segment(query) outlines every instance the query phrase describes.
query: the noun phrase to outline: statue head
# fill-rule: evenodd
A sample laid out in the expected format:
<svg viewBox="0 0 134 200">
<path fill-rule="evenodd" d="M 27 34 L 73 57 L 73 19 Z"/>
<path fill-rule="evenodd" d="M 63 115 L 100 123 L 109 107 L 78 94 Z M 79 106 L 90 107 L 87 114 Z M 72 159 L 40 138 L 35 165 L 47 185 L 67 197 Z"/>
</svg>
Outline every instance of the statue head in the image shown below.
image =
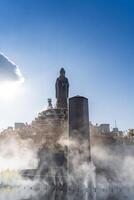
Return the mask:
<svg viewBox="0 0 134 200">
<path fill-rule="evenodd" d="M 64 68 L 61 68 L 60 70 L 60 74 L 61 76 L 65 76 L 65 72 Z"/>
</svg>

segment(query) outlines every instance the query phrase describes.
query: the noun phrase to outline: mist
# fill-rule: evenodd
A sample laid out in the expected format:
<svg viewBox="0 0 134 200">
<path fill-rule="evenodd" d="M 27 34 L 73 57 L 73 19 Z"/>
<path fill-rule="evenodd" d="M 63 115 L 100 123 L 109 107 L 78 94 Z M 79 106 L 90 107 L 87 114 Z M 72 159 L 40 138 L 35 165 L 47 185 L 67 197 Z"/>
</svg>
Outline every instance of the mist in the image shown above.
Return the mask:
<svg viewBox="0 0 134 200">
<path fill-rule="evenodd" d="M 69 153 L 64 155 L 69 163 L 67 172 L 63 167 L 59 167 L 58 176 L 62 176 L 59 179 L 62 185 L 65 180 L 69 190 L 56 192 L 55 187 L 56 182 L 54 177 L 57 172 L 57 168 L 55 166 L 55 161 L 50 150 L 49 152 L 44 149 L 43 154 L 43 159 L 39 168 L 39 159 L 38 154 L 40 147 L 34 144 L 33 139 L 23 139 L 17 135 L 8 134 L 5 136 L 1 136 L 0 145 L 0 181 L 1 185 L 0 194 L 2 200 L 13 199 L 17 200 L 26 199 L 43 199 L 44 197 L 47 199 L 55 199 L 55 195 L 57 195 L 59 199 L 91 199 L 97 200 L 120 199 L 118 200 L 126 199 L 130 200 L 133 199 L 134 175 L 133 171 L 134 167 L 134 159 L 133 157 L 134 149 L 132 145 L 127 145 L 123 144 L 119 145 L 98 145 L 90 146 L 91 152 L 89 152 L 88 144 L 86 141 L 80 144 L 78 140 L 70 139 L 62 136 L 56 143 L 64 149 L 65 148 L 69 149 Z M 21 175 L 20 171 L 26 169 L 36 169 L 36 175 L 32 179 Z M 52 168 L 52 173 L 41 177 L 41 170 L 48 166 Z M 91 161 L 88 160 L 89 154 L 91 153 Z M 51 175 L 53 180 L 48 179 Z M 64 181 L 62 175 L 64 177 Z"/>
</svg>

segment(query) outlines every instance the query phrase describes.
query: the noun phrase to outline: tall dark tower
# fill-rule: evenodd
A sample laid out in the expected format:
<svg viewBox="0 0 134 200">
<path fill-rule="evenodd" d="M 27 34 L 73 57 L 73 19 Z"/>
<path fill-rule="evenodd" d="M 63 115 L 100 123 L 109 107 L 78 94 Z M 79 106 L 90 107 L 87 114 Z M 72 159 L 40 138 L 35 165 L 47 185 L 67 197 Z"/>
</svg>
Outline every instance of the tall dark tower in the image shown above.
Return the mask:
<svg viewBox="0 0 134 200">
<path fill-rule="evenodd" d="M 57 78 L 55 86 L 56 90 L 56 94 L 57 104 L 56 103 L 57 107 L 58 108 L 67 109 L 67 102 L 69 90 L 69 84 L 68 80 L 65 76 L 65 72 L 64 68 L 61 68 L 60 71 L 60 76 Z"/>
<path fill-rule="evenodd" d="M 76 96 L 69 99 L 69 136 L 73 138 L 80 137 L 81 137 L 85 140 L 89 140 L 89 120 L 88 103 L 88 99 L 84 97 L 78 96 Z"/>
<path fill-rule="evenodd" d="M 86 144 L 86 149 L 84 150 L 89 152 L 87 159 L 89 158 L 90 161 L 90 140 L 89 123 L 89 118 L 88 103 L 88 99 L 84 97 L 80 96 L 76 96 L 69 99 L 69 138 L 75 140 L 77 140 L 79 144 L 79 149 L 83 148 L 82 145 L 82 144 Z"/>
</svg>

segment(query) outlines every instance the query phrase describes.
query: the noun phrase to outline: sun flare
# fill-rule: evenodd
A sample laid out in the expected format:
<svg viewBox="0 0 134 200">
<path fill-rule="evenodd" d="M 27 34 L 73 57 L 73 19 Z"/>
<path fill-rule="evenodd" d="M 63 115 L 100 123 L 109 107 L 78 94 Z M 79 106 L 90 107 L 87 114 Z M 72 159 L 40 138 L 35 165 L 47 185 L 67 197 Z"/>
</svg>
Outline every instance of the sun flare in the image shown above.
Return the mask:
<svg viewBox="0 0 134 200">
<path fill-rule="evenodd" d="M 10 100 L 8 99 L 13 98 L 17 96 L 20 90 L 20 88 L 22 84 L 23 83 L 19 81 L 13 82 L 9 81 L 7 82 L 1 83 L 0 86 L 0 99 L 6 99 Z"/>
</svg>

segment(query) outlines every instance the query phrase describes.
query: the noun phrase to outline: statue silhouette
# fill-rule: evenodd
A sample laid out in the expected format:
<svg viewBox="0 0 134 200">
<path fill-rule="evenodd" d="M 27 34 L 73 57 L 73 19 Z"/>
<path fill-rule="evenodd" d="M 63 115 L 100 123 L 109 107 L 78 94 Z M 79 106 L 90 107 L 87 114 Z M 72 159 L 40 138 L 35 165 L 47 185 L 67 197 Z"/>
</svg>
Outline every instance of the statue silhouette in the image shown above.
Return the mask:
<svg viewBox="0 0 134 200">
<path fill-rule="evenodd" d="M 57 104 L 57 108 L 60 108 L 67 109 L 67 102 L 69 90 L 69 84 L 68 80 L 65 76 L 65 72 L 64 68 L 61 68 L 60 71 L 60 75 L 57 79 L 56 82 L 56 86 L 55 84 L 56 88 L 56 94 Z"/>
</svg>

